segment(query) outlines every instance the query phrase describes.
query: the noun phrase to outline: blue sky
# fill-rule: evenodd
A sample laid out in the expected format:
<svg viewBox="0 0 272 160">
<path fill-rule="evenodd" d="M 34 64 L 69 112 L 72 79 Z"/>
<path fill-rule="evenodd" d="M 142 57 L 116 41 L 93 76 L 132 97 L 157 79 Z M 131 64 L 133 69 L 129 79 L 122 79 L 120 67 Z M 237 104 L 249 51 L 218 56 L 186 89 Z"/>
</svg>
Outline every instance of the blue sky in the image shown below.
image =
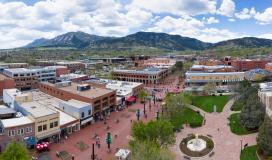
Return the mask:
<svg viewBox="0 0 272 160">
<path fill-rule="evenodd" d="M 123 36 L 140 31 L 162 32 L 196 38 L 203 41 L 210 42 L 216 42 L 224 40 L 248 36 L 252 36 L 272 39 L 272 0 L 174 0 L 42 0 L 0 0 L 0 39 L 0 48 L 10 48 L 22 46 L 38 38 L 51 38 L 64 33 L 74 31 L 83 31 L 92 34 L 107 36 Z"/>
</svg>

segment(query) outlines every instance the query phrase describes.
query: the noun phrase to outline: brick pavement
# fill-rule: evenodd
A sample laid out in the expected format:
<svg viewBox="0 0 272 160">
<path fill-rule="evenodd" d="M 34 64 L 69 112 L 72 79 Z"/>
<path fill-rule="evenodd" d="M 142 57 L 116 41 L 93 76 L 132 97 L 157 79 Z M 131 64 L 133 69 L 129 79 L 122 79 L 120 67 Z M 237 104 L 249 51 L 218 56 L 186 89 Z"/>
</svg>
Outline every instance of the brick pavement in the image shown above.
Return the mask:
<svg viewBox="0 0 272 160">
<path fill-rule="evenodd" d="M 95 143 L 94 135 L 97 134 L 99 135 L 101 143 L 100 149 L 95 145 L 95 152 L 100 159 L 105 160 L 109 160 L 114 159 L 114 154 L 117 148 L 128 148 L 128 144 L 130 135 L 131 125 L 131 120 L 136 121 L 136 117 L 135 112 L 130 111 L 133 110 L 139 109 L 143 110 L 143 104 L 140 104 L 140 101 L 135 104 L 130 106 L 126 109 L 122 111 L 116 112 L 112 112 L 110 116 L 106 126 L 103 121 L 95 122 L 94 124 L 87 126 L 79 131 L 71 134 L 67 140 L 62 140 L 58 143 L 54 143 L 50 145 L 50 150 L 48 153 L 52 160 L 58 160 L 55 152 L 64 150 L 75 156 L 75 160 L 90 160 L 92 152 L 92 143 Z M 158 105 L 154 106 L 151 102 L 152 106 L 150 111 L 148 106 L 149 106 L 148 102 L 146 103 L 147 119 L 141 116 L 141 120 L 145 122 L 155 119 L 156 113 L 159 109 L 160 105 L 161 106 L 159 102 L 155 103 Z M 113 137 L 112 145 L 111 144 L 112 152 L 110 153 L 107 152 L 107 146 L 105 142 L 106 135 L 108 131 L 112 133 Z M 84 151 L 81 151 L 75 147 L 76 143 L 82 141 L 90 147 Z M 171 89 L 178 83 L 178 79 L 176 78 L 173 83 L 173 85 L 156 85 L 156 87 L 167 89 Z M 156 96 L 160 96 L 165 97 L 165 91 L 156 93 Z M 108 124 L 110 126 L 110 130 L 105 130 Z M 120 122 L 116 124 L 115 120 L 118 118 Z M 117 134 L 117 139 L 113 136 Z"/>
<path fill-rule="evenodd" d="M 233 113 L 230 108 L 234 102 L 234 99 L 231 99 L 226 105 L 221 113 L 205 113 L 206 123 L 204 126 L 197 128 L 186 128 L 181 131 L 181 133 L 176 134 L 176 144 L 170 149 L 176 154 L 176 160 L 183 160 L 184 155 L 179 149 L 179 145 L 182 139 L 188 135 L 192 133 L 197 134 L 208 135 L 206 134 L 212 135 L 215 146 L 214 150 L 215 154 L 211 157 L 193 158 L 191 159 L 208 160 L 239 160 L 240 154 L 240 147 L 241 149 L 240 140 L 243 140 L 243 145 L 247 143 L 250 145 L 256 145 L 256 139 L 257 133 L 241 136 L 239 136 L 232 133 L 228 125 L 229 121 L 227 118 Z"/>
</svg>

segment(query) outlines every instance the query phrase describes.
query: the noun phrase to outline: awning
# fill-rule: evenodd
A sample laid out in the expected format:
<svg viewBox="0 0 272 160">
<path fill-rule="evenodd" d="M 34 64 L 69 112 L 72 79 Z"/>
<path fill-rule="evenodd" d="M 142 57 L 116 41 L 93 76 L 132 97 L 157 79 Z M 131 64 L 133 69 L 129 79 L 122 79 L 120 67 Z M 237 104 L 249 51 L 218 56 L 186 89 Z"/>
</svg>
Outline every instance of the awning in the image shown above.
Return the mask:
<svg viewBox="0 0 272 160">
<path fill-rule="evenodd" d="M 125 100 L 128 102 L 135 102 L 136 100 L 137 99 L 133 96 L 131 96 Z"/>
<path fill-rule="evenodd" d="M 91 118 L 88 118 L 84 120 L 81 121 L 81 125 L 83 125 L 93 120 L 93 117 L 89 117 Z"/>
<path fill-rule="evenodd" d="M 38 135 L 36 136 L 38 140 L 40 140 L 46 138 L 52 137 L 52 136 L 60 134 L 61 130 L 59 129 L 46 133 L 42 133 L 44 134 Z"/>
</svg>

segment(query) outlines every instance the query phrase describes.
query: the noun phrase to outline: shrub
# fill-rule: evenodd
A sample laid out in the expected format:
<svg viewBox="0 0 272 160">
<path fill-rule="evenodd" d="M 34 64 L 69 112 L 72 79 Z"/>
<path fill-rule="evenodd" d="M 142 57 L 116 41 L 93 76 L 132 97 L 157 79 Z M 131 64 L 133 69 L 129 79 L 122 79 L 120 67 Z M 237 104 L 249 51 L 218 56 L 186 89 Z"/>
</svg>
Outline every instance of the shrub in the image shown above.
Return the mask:
<svg viewBox="0 0 272 160">
<path fill-rule="evenodd" d="M 212 148 L 213 147 L 213 143 L 211 139 L 208 139 L 206 143 L 207 143 L 207 146 L 208 148 Z"/>
<path fill-rule="evenodd" d="M 191 128 L 201 127 L 202 126 L 202 122 L 192 122 L 189 124 Z"/>
</svg>

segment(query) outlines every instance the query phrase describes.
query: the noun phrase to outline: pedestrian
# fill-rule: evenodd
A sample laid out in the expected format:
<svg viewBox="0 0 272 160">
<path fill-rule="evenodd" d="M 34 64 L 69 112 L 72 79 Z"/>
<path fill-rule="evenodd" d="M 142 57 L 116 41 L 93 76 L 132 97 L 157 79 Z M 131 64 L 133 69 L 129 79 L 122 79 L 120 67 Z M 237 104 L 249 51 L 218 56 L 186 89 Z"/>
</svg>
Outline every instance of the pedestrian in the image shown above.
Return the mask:
<svg viewBox="0 0 272 160">
<path fill-rule="evenodd" d="M 219 133 L 219 128 L 217 129 L 218 131 Z"/>
<path fill-rule="evenodd" d="M 95 142 L 96 140 L 96 146 L 98 146 L 98 141 L 99 137 L 97 135 Z"/>
<path fill-rule="evenodd" d="M 99 149 L 100 147 L 100 143 L 101 145 L 100 140 L 100 138 L 98 136 L 98 142 L 97 145 Z"/>
</svg>

